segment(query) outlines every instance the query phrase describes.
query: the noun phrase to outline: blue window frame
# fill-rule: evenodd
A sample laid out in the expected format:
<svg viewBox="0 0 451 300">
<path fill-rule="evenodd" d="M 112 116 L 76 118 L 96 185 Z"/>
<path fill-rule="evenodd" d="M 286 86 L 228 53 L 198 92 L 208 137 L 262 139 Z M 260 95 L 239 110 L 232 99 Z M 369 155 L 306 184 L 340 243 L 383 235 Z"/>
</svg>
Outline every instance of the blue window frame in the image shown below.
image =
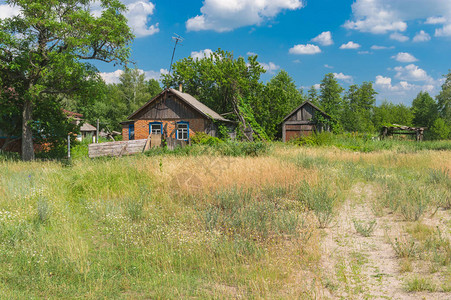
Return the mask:
<svg viewBox="0 0 451 300">
<path fill-rule="evenodd" d="M 150 122 L 149 125 L 149 134 L 163 134 L 163 126 L 162 122 Z"/>
<path fill-rule="evenodd" d="M 177 122 L 176 135 L 176 139 L 179 140 L 189 140 L 189 122 L 183 121 L 179 121 L 181 122 Z"/>
<path fill-rule="evenodd" d="M 135 138 L 134 124 L 129 124 L 129 140 L 134 140 Z"/>
</svg>

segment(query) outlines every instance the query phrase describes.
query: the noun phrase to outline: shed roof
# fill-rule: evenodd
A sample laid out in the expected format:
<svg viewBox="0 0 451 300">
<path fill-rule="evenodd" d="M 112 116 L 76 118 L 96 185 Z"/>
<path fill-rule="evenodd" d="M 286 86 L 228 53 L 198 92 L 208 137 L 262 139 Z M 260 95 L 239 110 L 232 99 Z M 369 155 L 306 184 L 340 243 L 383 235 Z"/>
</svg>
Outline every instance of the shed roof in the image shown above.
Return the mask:
<svg viewBox="0 0 451 300">
<path fill-rule="evenodd" d="M 295 109 L 283 119 L 282 123 L 286 121 L 288 119 L 298 111 L 304 106 L 307 104 L 309 104 L 318 111 L 325 116 L 329 118 L 331 118 L 331 116 L 326 113 L 311 102 L 307 100 L 306 100 L 299 106 Z"/>
<path fill-rule="evenodd" d="M 88 132 L 94 131 L 98 130 L 92 125 L 88 123 L 82 123 L 84 124 L 80 127 L 80 131 L 83 132 Z"/>
<path fill-rule="evenodd" d="M 233 122 L 227 119 L 226 119 L 189 94 L 181 92 L 171 88 L 168 88 L 155 97 L 149 101 L 136 111 L 127 118 L 132 119 L 140 112 L 156 100 L 165 93 L 169 92 L 176 96 L 176 97 L 184 102 L 189 106 L 207 118 L 225 122 Z"/>
</svg>

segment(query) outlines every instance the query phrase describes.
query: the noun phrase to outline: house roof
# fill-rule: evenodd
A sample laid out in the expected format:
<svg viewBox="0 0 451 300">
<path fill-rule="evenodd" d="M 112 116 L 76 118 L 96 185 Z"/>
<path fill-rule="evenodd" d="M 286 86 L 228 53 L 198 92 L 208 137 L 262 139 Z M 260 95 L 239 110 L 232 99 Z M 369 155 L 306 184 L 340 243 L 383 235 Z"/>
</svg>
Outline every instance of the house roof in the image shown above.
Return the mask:
<svg viewBox="0 0 451 300">
<path fill-rule="evenodd" d="M 325 116 L 329 118 L 331 118 L 331 116 L 326 113 L 311 102 L 307 100 L 306 100 L 299 106 L 295 109 L 283 119 L 282 123 L 286 121 L 288 119 L 304 106 L 304 105 L 309 104 L 318 111 Z"/>
<path fill-rule="evenodd" d="M 94 126 L 88 123 L 84 123 L 80 128 L 81 133 L 82 132 L 87 132 L 87 131 L 89 132 L 98 130 Z"/>
<path fill-rule="evenodd" d="M 181 92 L 171 88 L 168 88 L 155 97 L 149 101 L 136 111 L 127 118 L 132 120 L 136 115 L 161 96 L 168 91 L 184 102 L 189 106 L 207 118 L 227 122 L 233 122 L 227 119 L 226 119 L 211 109 L 189 94 Z"/>
</svg>

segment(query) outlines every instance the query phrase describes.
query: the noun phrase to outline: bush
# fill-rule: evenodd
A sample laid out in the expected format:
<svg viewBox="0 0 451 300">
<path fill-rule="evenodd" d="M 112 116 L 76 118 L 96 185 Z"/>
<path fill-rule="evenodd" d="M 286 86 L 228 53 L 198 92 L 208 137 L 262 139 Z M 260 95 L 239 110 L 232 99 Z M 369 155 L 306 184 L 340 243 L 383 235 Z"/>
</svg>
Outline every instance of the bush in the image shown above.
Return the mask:
<svg viewBox="0 0 451 300">
<path fill-rule="evenodd" d="M 447 139 L 450 135 L 451 130 L 450 128 L 442 118 L 437 118 L 434 122 L 430 129 L 429 135 L 432 139 L 439 140 L 443 140 Z"/>
<path fill-rule="evenodd" d="M 192 144 L 209 145 L 216 145 L 224 142 L 220 139 L 216 137 L 213 137 L 203 132 L 198 132 L 192 136 L 191 139 Z"/>
<path fill-rule="evenodd" d="M 308 209 L 313 211 L 316 216 L 319 223 L 319 228 L 326 228 L 332 220 L 334 216 L 334 210 L 337 198 L 337 195 L 333 192 L 332 192 L 327 184 L 321 184 L 317 186 L 311 186 L 306 182 L 301 183 L 301 190 L 299 193 L 299 200 L 308 207 Z"/>
<path fill-rule="evenodd" d="M 318 133 L 316 132 L 311 133 L 313 134 L 301 136 L 299 138 L 291 140 L 290 143 L 302 146 L 302 145 L 311 146 L 323 146 L 332 145 L 334 140 L 334 134 L 330 132 L 322 132 Z"/>
</svg>

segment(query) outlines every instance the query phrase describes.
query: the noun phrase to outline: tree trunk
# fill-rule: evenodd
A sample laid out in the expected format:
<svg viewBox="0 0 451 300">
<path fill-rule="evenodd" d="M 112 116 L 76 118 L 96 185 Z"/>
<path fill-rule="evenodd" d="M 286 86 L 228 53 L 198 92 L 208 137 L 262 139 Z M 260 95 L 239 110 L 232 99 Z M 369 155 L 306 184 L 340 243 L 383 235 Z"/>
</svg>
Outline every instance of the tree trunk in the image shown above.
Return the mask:
<svg viewBox="0 0 451 300">
<path fill-rule="evenodd" d="M 35 156 L 34 155 L 34 149 L 32 131 L 31 125 L 32 119 L 32 104 L 30 100 L 26 100 L 24 104 L 23 110 L 22 135 L 22 141 L 21 145 L 22 153 L 22 160 L 27 161 L 34 160 Z"/>
</svg>

